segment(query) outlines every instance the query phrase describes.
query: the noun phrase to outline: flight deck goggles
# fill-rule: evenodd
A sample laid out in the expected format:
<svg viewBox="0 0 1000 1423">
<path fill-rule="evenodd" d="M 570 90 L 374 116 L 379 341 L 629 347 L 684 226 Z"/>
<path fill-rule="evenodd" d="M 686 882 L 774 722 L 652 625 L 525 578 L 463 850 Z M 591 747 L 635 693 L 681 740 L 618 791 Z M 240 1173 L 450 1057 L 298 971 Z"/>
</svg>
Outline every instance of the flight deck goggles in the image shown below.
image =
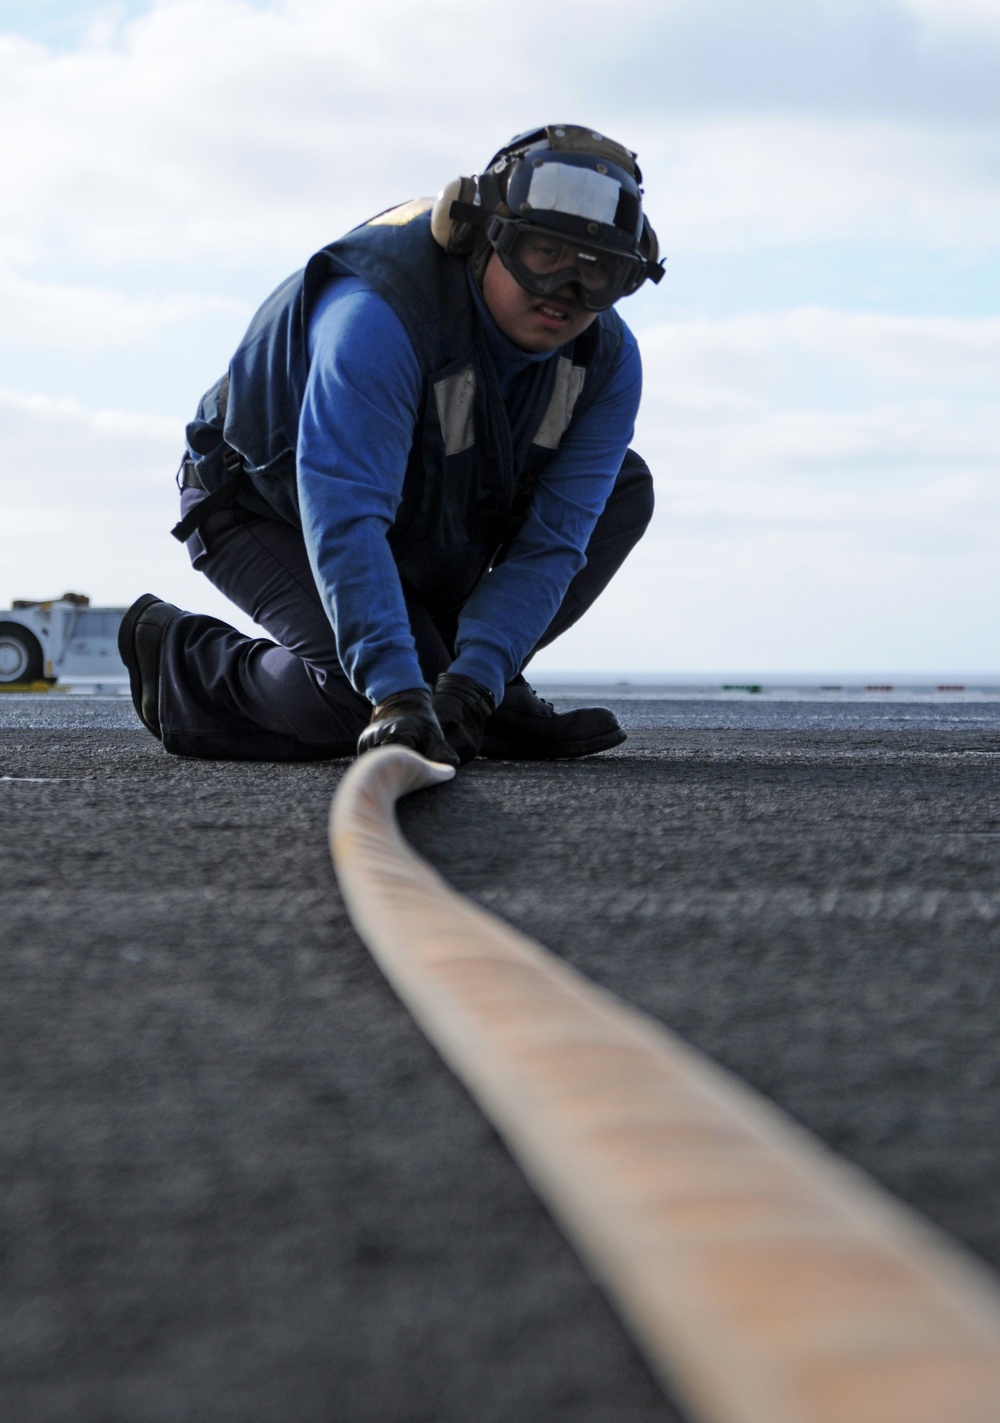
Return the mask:
<svg viewBox="0 0 1000 1423">
<path fill-rule="evenodd" d="M 574 241 L 570 236 L 513 219 L 492 215 L 486 225 L 487 236 L 505 267 L 522 287 L 538 297 L 551 296 L 567 284 L 575 285 L 585 309 L 603 311 L 637 287 L 645 274 L 647 264 L 643 258 Z"/>
</svg>

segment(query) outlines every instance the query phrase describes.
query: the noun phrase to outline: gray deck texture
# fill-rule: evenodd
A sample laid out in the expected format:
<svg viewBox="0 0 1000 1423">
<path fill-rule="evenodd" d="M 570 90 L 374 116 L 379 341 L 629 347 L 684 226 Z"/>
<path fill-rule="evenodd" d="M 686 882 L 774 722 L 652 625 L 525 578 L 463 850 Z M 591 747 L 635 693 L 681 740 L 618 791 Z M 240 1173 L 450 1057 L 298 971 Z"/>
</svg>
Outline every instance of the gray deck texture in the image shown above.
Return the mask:
<svg viewBox="0 0 1000 1423">
<path fill-rule="evenodd" d="M 127 701 L 0 697 L 0 777 L 0 800 L 3 1254 L 0 1288 L 0 1417 L 17 1423 L 668 1423 L 677 1420 L 600 1293 L 590 1282 L 494 1134 L 400 1007 L 346 921 L 325 848 L 325 816 L 344 763 L 284 766 L 172 760 L 135 723 Z M 400 814 L 407 834 L 453 883 L 730 1067 L 1000 1269 L 1000 704 L 793 704 L 747 702 L 622 703 L 631 740 L 607 756 L 567 765 L 476 763 L 450 785 L 412 797 Z"/>
</svg>

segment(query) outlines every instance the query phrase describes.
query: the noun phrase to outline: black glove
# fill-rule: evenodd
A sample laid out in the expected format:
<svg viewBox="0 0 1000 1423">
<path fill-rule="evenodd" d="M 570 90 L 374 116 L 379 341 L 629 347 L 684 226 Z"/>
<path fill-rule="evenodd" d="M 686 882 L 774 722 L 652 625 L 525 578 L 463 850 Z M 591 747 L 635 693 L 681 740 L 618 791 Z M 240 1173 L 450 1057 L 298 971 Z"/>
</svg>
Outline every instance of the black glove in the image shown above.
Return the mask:
<svg viewBox="0 0 1000 1423">
<path fill-rule="evenodd" d="M 486 722 L 496 709 L 493 695 L 472 679 L 461 674 L 441 673 L 436 680 L 433 705 L 445 737 L 462 765 L 479 755 Z"/>
<path fill-rule="evenodd" d="M 358 743 L 358 755 L 381 745 L 395 744 L 408 746 L 430 760 L 456 766 L 461 763 L 444 736 L 432 703 L 431 693 L 425 688 L 413 688 L 393 694 L 374 707 L 370 723 L 361 734 Z"/>
</svg>

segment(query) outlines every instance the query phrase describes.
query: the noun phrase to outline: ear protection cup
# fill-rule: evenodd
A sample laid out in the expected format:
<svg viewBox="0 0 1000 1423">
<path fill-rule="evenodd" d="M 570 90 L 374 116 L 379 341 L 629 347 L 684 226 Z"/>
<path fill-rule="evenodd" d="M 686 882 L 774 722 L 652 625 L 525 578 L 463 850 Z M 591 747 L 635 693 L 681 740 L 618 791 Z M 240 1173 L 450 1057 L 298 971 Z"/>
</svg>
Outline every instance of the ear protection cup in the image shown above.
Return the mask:
<svg viewBox="0 0 1000 1423">
<path fill-rule="evenodd" d="M 450 216 L 452 204 L 456 201 L 467 204 L 473 204 L 478 190 L 477 178 L 471 177 L 459 177 L 447 183 L 438 195 L 431 212 L 431 232 L 438 244 L 450 255 L 468 255 L 472 252 L 477 230 L 472 224 L 455 220 Z"/>
</svg>

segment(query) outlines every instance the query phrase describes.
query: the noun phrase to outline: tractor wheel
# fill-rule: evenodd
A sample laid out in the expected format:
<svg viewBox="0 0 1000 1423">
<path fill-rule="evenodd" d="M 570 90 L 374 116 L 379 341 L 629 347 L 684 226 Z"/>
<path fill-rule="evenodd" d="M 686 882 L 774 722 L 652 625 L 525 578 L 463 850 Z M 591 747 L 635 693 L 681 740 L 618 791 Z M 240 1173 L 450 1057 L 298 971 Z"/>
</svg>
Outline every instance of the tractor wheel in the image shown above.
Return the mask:
<svg viewBox="0 0 1000 1423">
<path fill-rule="evenodd" d="M 10 622 L 0 622 L 0 685 L 15 684 L 29 684 L 43 679 L 44 665 L 42 649 L 36 637 L 22 625 Z"/>
</svg>

